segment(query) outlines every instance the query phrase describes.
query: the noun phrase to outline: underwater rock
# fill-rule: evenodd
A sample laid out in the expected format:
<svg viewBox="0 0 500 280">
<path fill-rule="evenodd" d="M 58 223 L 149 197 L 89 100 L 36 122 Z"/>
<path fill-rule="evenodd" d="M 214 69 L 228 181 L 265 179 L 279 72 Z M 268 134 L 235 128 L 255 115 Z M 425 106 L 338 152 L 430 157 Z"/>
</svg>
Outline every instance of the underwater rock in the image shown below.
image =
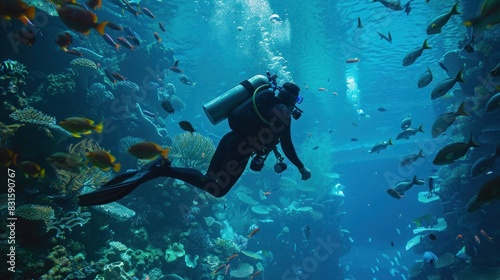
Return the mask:
<svg viewBox="0 0 500 280">
<path fill-rule="evenodd" d="M 165 254 L 165 260 L 168 262 L 172 262 L 176 260 L 178 258 L 183 257 L 186 253 L 184 250 L 184 245 L 179 243 L 174 243 L 166 249 Z"/>
</svg>

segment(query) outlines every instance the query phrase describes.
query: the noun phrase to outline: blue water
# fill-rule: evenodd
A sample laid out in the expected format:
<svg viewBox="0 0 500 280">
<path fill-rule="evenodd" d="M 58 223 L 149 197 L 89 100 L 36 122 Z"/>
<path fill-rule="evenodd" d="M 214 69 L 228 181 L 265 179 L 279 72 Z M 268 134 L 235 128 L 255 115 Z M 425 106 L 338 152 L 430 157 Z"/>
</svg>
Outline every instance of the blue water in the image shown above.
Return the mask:
<svg viewBox="0 0 500 280">
<path fill-rule="evenodd" d="M 69 63 L 76 57 L 65 53 L 53 43 L 57 33 L 68 30 L 51 5 L 40 0 L 25 3 L 37 6 L 35 41 L 31 47 L 19 43 L 18 30 L 30 30 L 17 19 L 6 21 L 1 31 L 0 61 L 12 60 L 24 64 L 28 72 L 21 85 L 2 69 L 2 97 L 6 109 L 0 116 L 1 126 L 24 123 L 9 117 L 11 105 L 18 109 L 28 105 L 60 121 L 67 117 L 87 117 L 105 123 L 104 132 L 84 135 L 82 139 L 49 137 L 43 131 L 53 129 L 42 124 L 30 124 L 12 134 L 2 132 L 0 146 L 18 153 L 21 161 L 32 160 L 47 170 L 45 178 L 24 178 L 19 170 L 15 207 L 27 204 L 45 205 L 55 209 L 55 222 L 75 210 L 92 214 L 90 220 L 58 235 L 43 224 L 20 219 L 16 235 L 17 272 L 1 271 L 5 279 L 92 279 L 102 273 L 106 279 L 237 279 L 235 272 L 245 265 L 252 269 L 239 279 L 247 279 L 256 272 L 255 279 L 410 279 L 409 270 L 421 263 L 423 251 L 433 251 L 437 256 L 456 255 L 462 247 L 476 253 L 468 262 L 456 256 L 454 265 L 437 267 L 425 262 L 418 279 L 438 275 L 443 279 L 473 279 L 456 278 L 464 267 L 490 273 L 485 279 L 500 279 L 497 243 L 490 243 L 480 232 L 481 228 L 495 240 L 499 238 L 498 205 L 487 206 L 479 214 L 479 222 L 470 227 L 461 227 L 457 219 L 465 213 L 466 204 L 484 182 L 498 174 L 498 164 L 490 168 L 490 174 L 474 179 L 467 172 L 456 180 L 445 195 L 435 202 L 423 203 L 418 200 L 418 193 L 428 194 L 428 178 L 434 177 L 438 188 L 451 173 L 431 163 L 444 145 L 459 141 L 468 142 L 470 132 L 480 145 L 459 162 L 450 165 L 451 171 L 467 163 L 467 171 L 478 157 L 493 152 L 498 140 L 498 112 L 485 115 L 483 108 L 471 109 L 478 98 L 482 79 L 494 87 L 500 84 L 485 75 L 498 63 L 499 27 L 495 26 L 476 39 L 476 51 L 471 54 L 462 49 L 471 31 L 461 23 L 479 12 L 480 1 L 460 1 L 461 15 L 454 15 L 437 35 L 426 35 L 427 24 L 438 15 L 448 12 L 456 1 L 448 0 L 412 1 L 410 15 L 367 1 L 273 1 L 255 0 L 221 1 L 140 1 L 139 6 L 149 8 L 155 15 L 154 20 L 141 14 L 137 19 L 108 0 L 96 13 L 100 22 L 107 21 L 130 27 L 142 38 L 141 46 L 132 51 L 122 47 L 118 53 L 93 29 L 86 37 L 74 31 L 71 47 L 84 47 L 104 57 L 93 61 L 101 68 L 88 83 L 102 83 L 118 103 L 88 99 L 86 86 L 77 83 L 75 94 L 65 87 L 60 95 L 46 90 L 47 74 L 69 74 Z M 138 167 L 138 162 L 120 147 L 120 140 L 128 136 L 139 137 L 169 148 L 174 138 L 184 132 L 176 123 L 183 120 L 191 122 L 198 133 L 215 144 L 230 130 L 226 121 L 212 126 L 201 106 L 248 78 L 268 71 L 277 75 L 279 83 L 294 82 L 300 87 L 304 102 L 297 106 L 305 112 L 292 126 L 292 138 L 299 157 L 311 171 L 312 179 L 303 182 L 296 168 L 285 158 L 289 168 L 279 175 L 273 171 L 274 159 L 272 153 L 260 174 L 248 169 L 226 197 L 214 200 L 193 187 L 162 179 L 145 184 L 118 203 L 136 212 L 133 218 L 121 221 L 103 217 L 93 208 L 80 208 L 53 197 L 69 195 L 53 185 L 59 171 L 44 159 L 52 153 L 64 151 L 84 139 L 92 139 L 115 156 L 122 165 L 121 173 Z M 430 130 L 437 115 L 455 110 L 464 100 L 471 118 L 458 118 L 445 134 L 433 140 Z M 173 86 L 186 107 L 168 116 L 159 105 L 156 90 L 151 88 L 151 81 L 162 87 Z M 425 230 L 419 245 L 406 249 L 407 242 L 416 235 L 414 219 L 425 215 L 446 219 L 448 226 L 442 231 Z M 454 85 L 453 93 L 432 102 L 430 92 L 439 81 L 453 76 L 463 68 L 466 83 Z M 140 98 L 132 97 L 104 77 L 104 69 L 119 73 L 139 88 Z M 390 197 L 385 191 L 401 181 L 411 179 L 416 175 L 427 182 L 409 189 L 401 200 Z M 169 263 L 163 254 L 176 243 L 184 245 L 185 254 L 200 257 L 193 268 L 187 265 L 183 255 Z M 424 132 L 407 139 L 397 140 L 401 119 L 411 116 L 413 128 L 423 127 Z M 58 244 L 66 249 L 65 258 L 74 259 L 80 252 L 84 259 L 72 262 L 62 271 L 61 257 L 44 262 Z M 403 57 L 410 51 L 420 47 L 426 38 L 430 46 L 413 65 L 402 67 Z M 438 64 L 445 54 L 457 49 L 463 62 L 448 63 L 448 74 Z M 182 84 L 177 73 L 163 71 L 173 65 L 171 58 L 179 61 L 179 67 L 195 86 Z M 267 214 L 257 214 L 241 196 L 243 192 L 271 211 Z M 122 278 L 105 273 L 106 266 L 117 261 L 125 262 Z M 408 167 L 399 168 L 403 156 L 417 153 L 421 148 L 425 156 Z M 417 89 L 417 82 L 429 66 L 434 80 L 426 87 Z M 135 112 L 135 102 L 157 116 L 146 121 Z M 111 248 L 110 242 L 120 242 L 136 255 L 129 257 Z M 390 139 L 395 144 L 378 153 L 368 153 L 373 146 Z M 160 44 L 174 56 L 156 57 L 149 54 Z M 344 196 L 329 196 L 330 188 L 342 183 Z M 124 32 L 105 29 L 111 37 L 125 36 Z M 247 256 L 248 251 L 268 256 L 260 260 Z M 381 39 L 377 33 L 392 34 L 392 43 Z M 167 131 L 161 137 L 148 122 Z M 245 239 L 255 227 L 261 229 L 253 237 Z M 165 24 L 166 34 L 158 29 L 158 22 Z M 158 32 L 162 42 L 155 42 L 153 32 Z M 363 28 L 356 28 L 358 17 L 362 20 Z M 215 225 L 207 225 L 206 219 L 215 219 Z M 231 254 L 239 254 L 233 260 L 225 261 Z M 175 165 L 179 155 L 170 155 Z M 429 233 L 437 235 L 437 240 L 430 240 Z M 55 275 L 47 276 L 50 269 L 56 269 Z M 312 230 L 308 233 L 303 232 L 306 225 Z M 109 179 L 117 172 L 108 171 Z M 3 221 L 9 215 L 3 210 Z M 21 90 L 14 90 L 11 81 Z M 345 63 L 356 58 L 359 62 Z"/>
</svg>

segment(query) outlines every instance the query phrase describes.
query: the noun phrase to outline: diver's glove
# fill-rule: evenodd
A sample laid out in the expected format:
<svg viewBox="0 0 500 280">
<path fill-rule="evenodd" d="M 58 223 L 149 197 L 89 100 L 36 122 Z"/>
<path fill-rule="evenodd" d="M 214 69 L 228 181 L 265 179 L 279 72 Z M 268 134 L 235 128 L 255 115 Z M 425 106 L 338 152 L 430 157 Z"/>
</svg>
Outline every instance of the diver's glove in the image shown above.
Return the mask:
<svg viewBox="0 0 500 280">
<path fill-rule="evenodd" d="M 304 166 L 305 167 L 299 168 L 299 172 L 301 173 L 302 177 L 301 179 L 303 180 L 307 180 L 311 178 L 311 172 L 308 168 Z"/>
</svg>

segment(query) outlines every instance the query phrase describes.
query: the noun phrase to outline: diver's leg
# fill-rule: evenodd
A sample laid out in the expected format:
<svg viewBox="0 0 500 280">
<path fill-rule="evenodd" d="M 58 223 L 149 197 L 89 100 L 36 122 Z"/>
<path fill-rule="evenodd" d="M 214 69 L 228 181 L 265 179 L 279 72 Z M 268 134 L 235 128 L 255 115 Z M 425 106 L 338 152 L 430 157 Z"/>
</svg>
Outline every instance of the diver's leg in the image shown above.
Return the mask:
<svg viewBox="0 0 500 280">
<path fill-rule="evenodd" d="M 243 172 L 248 162 L 250 155 L 239 152 L 240 145 L 245 141 L 245 137 L 234 132 L 230 132 L 224 136 L 221 140 L 213 157 L 206 175 L 195 169 L 189 168 L 182 168 L 170 167 L 163 175 L 181 180 L 207 192 L 216 197 L 222 197 L 229 191 L 238 180 Z"/>
</svg>

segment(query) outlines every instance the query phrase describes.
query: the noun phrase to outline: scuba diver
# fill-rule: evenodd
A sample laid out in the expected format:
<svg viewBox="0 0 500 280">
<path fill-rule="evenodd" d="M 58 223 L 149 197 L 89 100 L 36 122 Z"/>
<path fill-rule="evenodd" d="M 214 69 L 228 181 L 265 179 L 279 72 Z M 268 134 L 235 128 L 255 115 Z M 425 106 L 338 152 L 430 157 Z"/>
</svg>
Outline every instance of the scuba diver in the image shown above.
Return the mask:
<svg viewBox="0 0 500 280">
<path fill-rule="evenodd" d="M 292 142 L 290 128 L 292 119 L 298 119 L 302 112 L 296 105 L 301 103 L 303 99 L 299 94 L 300 88 L 295 84 L 288 82 L 279 87 L 276 82 L 277 75 L 272 76 L 267 71 L 267 78 L 262 75 L 258 75 L 244 81 L 234 88 L 203 106 L 211 122 L 215 124 L 227 118 L 231 129 L 220 141 L 205 174 L 193 168 L 180 168 L 171 166 L 170 160 L 160 157 L 137 171 L 133 171 L 122 174 L 112 179 L 99 189 L 93 192 L 79 195 L 79 206 L 89 206 L 110 203 L 126 196 L 141 184 L 159 177 L 168 177 L 181 180 L 207 192 L 216 197 L 221 197 L 227 194 L 239 179 L 247 165 L 249 160 L 253 156 L 250 166 L 252 170 L 257 171 L 261 170 L 267 157 L 272 150 L 278 162 L 274 165 L 274 169 L 278 174 L 287 168 L 284 159 L 275 146 L 280 143 L 285 155 L 299 170 L 302 180 L 308 180 L 311 176 L 311 172 L 300 160 L 297 155 Z"/>
</svg>

